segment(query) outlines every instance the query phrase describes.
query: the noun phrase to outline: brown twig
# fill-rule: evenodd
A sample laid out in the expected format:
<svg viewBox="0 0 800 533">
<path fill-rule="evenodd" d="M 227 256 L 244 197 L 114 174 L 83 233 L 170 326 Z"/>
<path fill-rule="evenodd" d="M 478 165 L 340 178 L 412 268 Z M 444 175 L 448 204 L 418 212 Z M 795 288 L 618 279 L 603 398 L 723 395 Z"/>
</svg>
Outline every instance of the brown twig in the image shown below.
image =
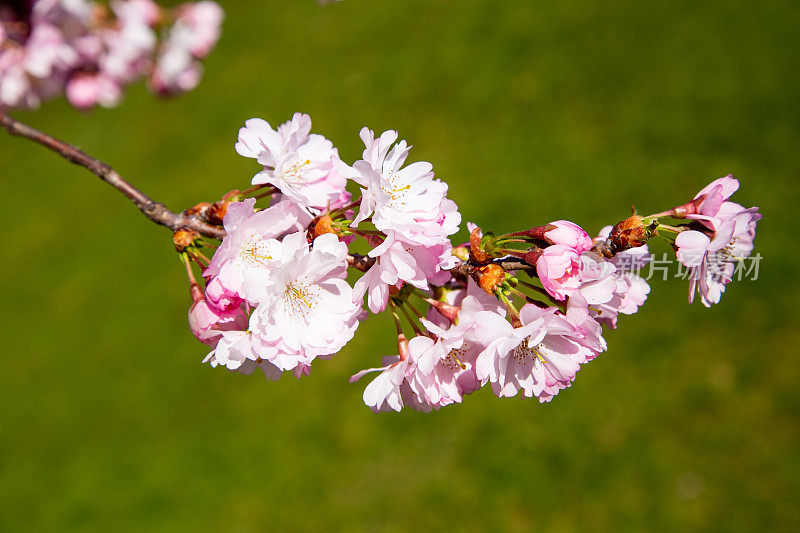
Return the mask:
<svg viewBox="0 0 800 533">
<path fill-rule="evenodd" d="M 347 260 L 349 266 L 359 271 L 366 272 L 369 268 L 375 264 L 376 259 L 368 256 L 353 253 L 348 255 Z"/>
<path fill-rule="evenodd" d="M 35 142 L 55 152 L 67 160 L 78 165 L 83 166 L 127 197 L 148 219 L 155 223 L 169 228 L 174 231 L 185 228 L 192 229 L 205 236 L 221 240 L 226 234 L 223 228 L 209 224 L 196 216 L 185 213 L 174 213 L 163 204 L 155 201 L 126 181 L 110 166 L 89 156 L 78 148 L 18 121 L 9 116 L 0 109 L 0 124 L 12 135 L 21 137 Z"/>
</svg>

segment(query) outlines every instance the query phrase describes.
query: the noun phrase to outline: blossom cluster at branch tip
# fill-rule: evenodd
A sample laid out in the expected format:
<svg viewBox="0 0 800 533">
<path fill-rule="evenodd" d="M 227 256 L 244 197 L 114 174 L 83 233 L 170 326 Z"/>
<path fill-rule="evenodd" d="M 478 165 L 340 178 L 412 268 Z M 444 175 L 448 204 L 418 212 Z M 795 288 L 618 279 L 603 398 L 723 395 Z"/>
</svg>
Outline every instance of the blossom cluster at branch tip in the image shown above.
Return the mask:
<svg viewBox="0 0 800 533">
<path fill-rule="evenodd" d="M 309 374 L 317 359 L 333 357 L 353 338 L 360 322 L 372 314 L 389 313 L 395 323 L 397 352 L 383 357 L 380 364 L 352 375 L 352 383 L 370 375 L 362 398 L 373 411 L 401 411 L 405 406 L 425 412 L 460 402 L 483 386 L 499 397 L 525 396 L 548 402 L 572 384 L 581 368 L 608 349 L 604 331 L 617 328 L 620 316 L 635 314 L 651 293 L 649 283 L 637 273 L 650 259 L 647 241 L 656 236 L 666 239 L 677 251 L 677 257 L 692 272 L 690 294 L 699 293 L 704 304 L 716 303 L 731 278 L 734 262 L 751 253 L 758 213 L 727 200 L 739 184 L 730 176 L 716 180 L 686 204 L 646 217 L 635 214 L 592 237 L 573 221 L 559 220 L 525 230 L 496 235 L 468 222 L 470 240 L 454 247 L 450 237 L 458 231 L 462 216 L 429 162 L 409 162 L 411 147 L 392 130 L 378 134 L 364 127 L 359 134 L 364 146 L 361 158 L 350 164 L 341 159 L 334 143 L 313 131 L 310 116 L 298 113 L 277 128 L 260 118 L 248 119 L 240 130 L 234 150 L 258 164 L 247 190 L 230 192 L 216 204 L 226 235 L 210 260 L 196 250 L 204 244 L 187 238 L 178 250 L 203 267 L 204 290 L 198 289 L 190 270 L 193 300 L 188 319 L 192 332 L 212 349 L 204 361 L 243 374 L 260 369 L 271 380 L 290 370 L 298 378 Z M 351 285 L 353 271 L 361 275 Z M 721 274 L 711 267 L 721 263 Z"/>
<path fill-rule="evenodd" d="M 191 90 L 198 84 L 202 75 L 201 60 L 209 54 L 218 40 L 223 17 L 222 8 L 215 2 L 208 0 L 183 3 L 171 9 L 162 8 L 152 0 L 112 0 L 108 5 L 90 0 L 33 0 L 0 6 L 0 107 L 30 109 L 38 107 L 43 101 L 65 94 L 70 104 L 83 110 L 97 106 L 114 107 L 121 101 L 124 86 L 146 77 L 150 91 L 160 95 L 172 95 Z"/>
</svg>

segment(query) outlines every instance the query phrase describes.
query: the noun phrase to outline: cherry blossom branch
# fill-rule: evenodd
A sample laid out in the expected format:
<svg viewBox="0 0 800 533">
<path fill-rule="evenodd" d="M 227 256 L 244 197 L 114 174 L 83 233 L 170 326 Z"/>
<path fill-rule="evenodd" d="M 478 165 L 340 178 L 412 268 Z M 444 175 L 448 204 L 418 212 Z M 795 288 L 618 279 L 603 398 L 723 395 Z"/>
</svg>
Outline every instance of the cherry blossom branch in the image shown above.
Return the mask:
<svg viewBox="0 0 800 533">
<path fill-rule="evenodd" d="M 11 135 L 21 137 L 37 143 L 55 152 L 68 161 L 84 167 L 124 195 L 151 221 L 175 231 L 182 229 L 191 229 L 205 236 L 221 240 L 225 235 L 224 229 L 210 224 L 202 220 L 197 214 L 184 212 L 176 213 L 170 210 L 162 203 L 155 201 L 127 181 L 109 165 L 90 156 L 78 148 L 16 120 L 0 110 L 0 123 Z"/>
</svg>

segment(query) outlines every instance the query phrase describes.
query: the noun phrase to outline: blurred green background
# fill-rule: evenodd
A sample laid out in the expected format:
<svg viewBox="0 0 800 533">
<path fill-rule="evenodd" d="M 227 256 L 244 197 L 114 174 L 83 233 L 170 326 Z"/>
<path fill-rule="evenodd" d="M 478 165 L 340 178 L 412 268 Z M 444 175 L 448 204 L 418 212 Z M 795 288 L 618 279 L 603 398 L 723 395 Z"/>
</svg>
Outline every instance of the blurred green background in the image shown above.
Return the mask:
<svg viewBox="0 0 800 533">
<path fill-rule="evenodd" d="M 112 165 L 153 197 L 178 210 L 248 183 L 256 165 L 233 151 L 237 129 L 251 116 L 280 124 L 298 110 L 312 114 L 315 131 L 330 137 L 350 163 L 360 155 L 359 128 L 396 129 L 415 146 L 411 160 L 430 160 L 466 219 L 496 230 L 512 230 L 567 217 L 594 231 L 626 216 L 632 203 L 647 213 L 684 202 L 713 179 L 733 171 L 743 182 L 735 200 L 762 208 L 756 249 L 763 255 L 759 280 L 733 284 L 715 309 L 686 305 L 686 281 L 657 282 L 644 309 L 608 335 L 610 350 L 580 372 L 575 385 L 546 406 L 524 399 L 497 400 L 487 390 L 434 414 L 374 415 L 360 401 L 364 383 L 348 385 L 347 376 L 393 351 L 392 325 L 382 317 L 369 319 L 341 355 L 315 365 L 313 377 L 273 383 L 200 365 L 206 350 L 186 330 L 187 287 L 167 231 L 144 220 L 121 196 L 89 174 L 28 142 L 0 135 L 5 224 L 0 280 L 3 366 L 0 379 L 0 526 L 4 531 L 85 530 L 225 531 L 346 529 L 399 531 L 436 529 L 518 531 L 639 530 L 799 530 L 800 522 L 798 263 L 791 226 L 797 213 L 800 136 L 799 4 L 795 1 L 741 2 L 347 0 L 321 7 L 311 0 L 224 2 L 227 17 L 221 42 L 206 64 L 206 76 L 197 90 L 171 101 L 157 100 L 138 84 L 118 109 L 79 113 L 60 100 L 16 117 L 78 145 Z"/>
</svg>

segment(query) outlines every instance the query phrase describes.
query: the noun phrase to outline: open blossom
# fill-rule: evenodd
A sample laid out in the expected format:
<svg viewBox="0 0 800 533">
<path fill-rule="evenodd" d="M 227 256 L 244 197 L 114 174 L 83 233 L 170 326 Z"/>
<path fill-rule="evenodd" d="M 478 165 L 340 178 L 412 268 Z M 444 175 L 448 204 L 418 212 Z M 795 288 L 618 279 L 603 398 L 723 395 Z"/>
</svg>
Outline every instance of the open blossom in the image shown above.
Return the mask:
<svg viewBox="0 0 800 533">
<path fill-rule="evenodd" d="M 711 217 L 707 220 L 715 232 L 710 236 L 700 231 L 692 230 L 682 232 L 676 237 L 677 255 L 679 261 L 690 270 L 689 303 L 693 302 L 695 292 L 699 293 L 702 303 L 707 307 L 719 302 L 727 284 L 732 280 L 736 262 L 749 256 L 753 249 L 756 224 L 761 217 L 757 207 L 742 210 L 732 215 L 728 209 L 738 205 L 731 202 L 725 202 L 732 205 L 719 209 L 724 218 Z"/>
<path fill-rule="evenodd" d="M 428 283 L 441 284 L 448 280 L 451 274 L 446 270 L 456 265 L 456 259 L 451 255 L 449 246 L 439 245 L 425 247 L 408 245 L 398 240 L 394 232 L 389 232 L 385 241 L 369 252 L 369 256 L 377 258 L 376 262 L 354 285 L 354 296 L 358 302 L 367 294 L 369 308 L 374 313 L 382 311 L 387 304 L 390 287 L 398 287 L 403 282 L 408 283 L 420 289 L 428 289 Z"/>
<path fill-rule="evenodd" d="M 88 109 L 98 105 L 105 107 L 112 107 L 118 104 L 122 96 L 122 91 L 120 86 L 112 77 L 99 73 L 82 73 L 72 77 L 66 86 L 66 95 L 69 102 L 75 107 L 81 109 Z"/>
<path fill-rule="evenodd" d="M 373 132 L 364 127 L 359 134 L 365 145 L 363 159 L 355 162 L 352 168 L 343 170 L 348 176 L 362 186 L 362 199 L 359 213 L 354 222 L 354 226 L 370 217 L 375 227 L 382 231 L 390 230 L 398 234 L 407 243 L 425 245 L 449 242 L 447 236 L 457 231 L 461 218 L 453 201 L 446 199 L 447 184 L 434 178 L 431 164 L 427 162 L 415 162 L 404 167 L 410 148 L 404 139 L 395 144 L 398 135 L 396 131 L 386 131 L 376 139 Z"/>
<path fill-rule="evenodd" d="M 481 381 L 477 378 L 474 363 L 483 346 L 469 339 L 468 335 L 475 323 L 453 325 L 448 328 L 441 328 L 423 319 L 422 324 L 431 333 L 436 336 L 436 340 L 421 336 L 421 353 L 417 359 L 417 370 L 409 381 L 410 387 L 420 404 L 428 405 L 435 409 L 454 403 L 461 403 L 463 397 L 481 388 Z"/>
<path fill-rule="evenodd" d="M 339 173 L 338 152 L 331 142 L 321 135 L 311 133 L 311 120 L 308 115 L 296 113 L 291 120 L 281 125 L 275 130 L 265 120 L 254 118 L 246 121 L 245 126 L 239 130 L 239 136 L 235 148 L 240 155 L 256 159 L 265 169 L 255 175 L 252 184 L 270 184 L 278 188 L 282 194 L 303 207 L 319 211 L 338 201 L 346 186 L 346 178 Z"/>
<path fill-rule="evenodd" d="M 597 305 L 595 310 L 591 313 L 594 319 L 612 328 L 616 328 L 617 317 L 620 313 L 628 315 L 635 314 L 645 302 L 650 291 L 650 287 L 646 280 L 636 274 L 628 272 L 615 272 L 612 276 L 616 283 L 616 288 L 612 299 L 605 303 Z"/>
<path fill-rule="evenodd" d="M 716 217 L 722 204 L 728 200 L 739 187 L 739 181 L 731 175 L 727 175 L 714 181 L 697 193 L 695 200 L 700 200 L 699 204 L 695 207 L 695 213 L 686 215 L 686 218 L 697 219 L 704 217 Z"/>
<path fill-rule="evenodd" d="M 521 389 L 526 397 L 536 396 L 542 402 L 550 401 L 560 390 L 571 385 L 581 364 L 597 354 L 581 343 L 582 333 L 554 308 L 542 309 L 532 304 L 527 304 L 520 311 L 521 326 L 515 328 L 507 321 L 492 312 L 479 313 L 476 317 L 476 332 L 486 346 L 476 360 L 476 370 L 478 379 L 490 382 L 496 395 L 500 397 L 514 397 Z"/>
<path fill-rule="evenodd" d="M 310 364 L 316 357 L 335 354 L 352 338 L 361 317 L 361 307 L 353 302 L 352 287 L 345 281 L 347 266 L 347 247 L 334 234 L 325 234 L 316 238 L 311 247 L 306 240 L 305 231 L 285 236 L 281 245 L 286 246 L 286 255 L 291 258 L 272 271 L 267 295 L 254 312 L 251 328 L 265 344 L 276 352 L 265 357 L 282 370 L 294 369 L 298 364 Z"/>
<path fill-rule="evenodd" d="M 248 199 L 241 202 L 234 202 L 229 205 L 223 221 L 227 234 L 204 273 L 207 278 L 215 276 L 226 291 L 236 294 L 254 304 L 266 297 L 266 287 L 270 279 L 271 272 L 285 261 L 293 259 L 294 250 L 285 251 L 286 247 L 279 239 L 291 231 L 296 231 L 304 227 L 310 219 L 289 202 L 282 202 L 261 211 L 254 211 L 255 199 Z"/>
<path fill-rule="evenodd" d="M 438 319 L 420 321 L 436 339 L 420 336 L 407 341 L 403 339 L 399 343 L 399 355 L 383 357 L 383 367 L 366 369 L 352 376 L 350 381 L 355 382 L 368 373 L 380 372 L 364 391 L 364 402 L 376 412 L 392 410 L 400 411 L 405 405 L 424 412 L 462 401 L 464 396 L 470 394 L 483 385 L 476 375 L 474 363 L 478 355 L 484 348 L 477 336 L 475 317 L 482 313 L 494 314 L 502 319 L 505 313 L 495 298 L 488 295 L 470 279 L 467 290 L 450 291 L 451 303 L 460 305 L 457 324 L 440 323 Z"/>
<path fill-rule="evenodd" d="M 235 330 L 222 332 L 214 350 L 207 355 L 203 362 L 208 363 L 213 367 L 222 366 L 230 370 L 245 374 L 250 374 L 257 369 L 261 369 L 269 380 L 278 380 L 283 372 L 270 362 L 263 359 L 258 355 L 258 349 L 259 340 L 248 330 Z"/>
<path fill-rule="evenodd" d="M 199 60 L 207 56 L 218 40 L 224 13 L 217 3 L 208 1 L 201 1 L 194 3 L 183 4 L 177 8 L 177 16 L 159 53 L 150 80 L 151 87 L 160 94 L 172 94 L 188 91 L 196 87 L 202 75 L 202 65 Z"/>
<path fill-rule="evenodd" d="M 405 378 L 411 361 L 406 348 L 406 354 L 397 356 L 387 356 L 382 358 L 383 367 L 370 368 L 357 373 L 350 378 L 351 383 L 355 382 L 368 373 L 378 371 L 379 375 L 370 382 L 365 389 L 363 395 L 364 403 L 375 412 L 401 411 L 404 405 L 402 386 L 408 387 Z"/>
<path fill-rule="evenodd" d="M 579 287 L 568 297 L 566 317 L 575 325 L 582 325 L 590 316 L 590 308 L 596 309 L 600 305 L 609 303 L 614 296 L 617 286 L 615 278 L 616 267 L 596 254 L 590 252 L 586 252 L 581 255 L 581 267 L 578 275 Z"/>
<path fill-rule="evenodd" d="M 160 94 L 173 94 L 191 89 L 199 82 L 202 70 L 198 60 L 206 55 L 216 43 L 223 12 L 217 3 L 209 1 L 181 4 L 171 13 L 150 0 L 113 0 L 108 3 L 109 11 L 100 3 L 87 0 L 35 0 L 21 3 L 17 11 L 0 8 L 0 106 L 19 108 L 35 108 L 43 101 L 65 93 L 72 106 L 84 109 L 99 105 L 111 108 L 121 100 L 123 86 L 145 77 L 150 77 L 150 88 Z M 163 27 L 166 38 L 162 41 L 156 30 Z M 172 24 L 161 24 L 172 19 Z"/>
<path fill-rule="evenodd" d="M 186 28 L 185 34 L 181 38 L 193 56 L 199 59 L 208 55 L 214 47 L 219 39 L 224 13 L 221 7 L 214 1 L 202 0 L 197 2 L 182 4 L 177 9 L 177 16 L 172 31 L 182 31 Z"/>
<path fill-rule="evenodd" d="M 355 382 L 368 373 L 380 372 L 365 388 L 363 398 L 366 405 L 376 412 L 399 411 L 406 406 L 425 412 L 454 403 L 460 403 L 464 394 L 469 394 L 481 386 L 475 375 L 471 365 L 458 357 L 467 354 L 467 349 L 455 348 L 448 348 L 441 342 L 420 336 L 400 344 L 400 355 L 383 357 L 383 367 L 366 369 L 352 376 L 349 381 Z"/>
<path fill-rule="evenodd" d="M 563 245 L 551 245 L 544 249 L 536 262 L 536 272 L 544 288 L 556 299 L 563 300 L 577 291 L 580 286 L 580 279 L 581 261 L 580 254 L 574 248 Z"/>
</svg>

